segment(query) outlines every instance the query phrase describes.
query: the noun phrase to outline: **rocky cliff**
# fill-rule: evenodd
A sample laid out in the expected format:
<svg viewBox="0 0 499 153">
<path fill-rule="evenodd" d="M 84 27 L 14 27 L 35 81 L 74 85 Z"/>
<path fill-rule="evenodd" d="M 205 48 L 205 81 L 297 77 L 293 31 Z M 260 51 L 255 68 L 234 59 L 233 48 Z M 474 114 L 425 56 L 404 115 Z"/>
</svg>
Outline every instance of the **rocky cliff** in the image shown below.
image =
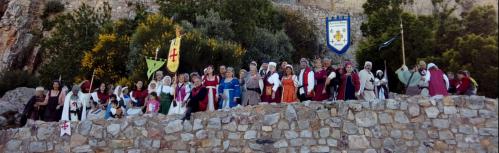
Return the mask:
<svg viewBox="0 0 499 153">
<path fill-rule="evenodd" d="M 177 120 L 181 116 L 167 116 L 161 115 L 137 117 L 108 121 L 100 120 L 77 122 L 71 123 L 71 136 L 66 135 L 61 137 L 58 123 L 50 123 L 38 122 L 23 128 L 4 130 L 0 130 L 0 152 L 163 152 L 167 153 L 184 152 L 278 152 L 286 153 L 303 152 L 352 152 L 356 153 L 427 152 L 498 152 L 498 100 L 476 96 L 451 96 L 438 101 L 420 97 L 409 97 L 395 94 L 395 99 L 374 102 L 352 101 L 333 103 L 308 102 L 288 105 L 284 104 L 264 104 L 248 107 L 236 108 L 229 111 L 205 112 L 195 113 L 190 121 Z"/>
<path fill-rule="evenodd" d="M 0 0 L 0 14 L 1 18 L 0 25 L 0 71 L 8 69 L 23 69 L 31 71 L 37 68 L 40 62 L 39 43 L 40 37 L 43 37 L 40 15 L 43 11 L 44 6 L 48 0 Z M 325 49 L 325 33 L 325 17 L 330 17 L 338 15 L 350 15 L 352 18 L 352 46 L 345 58 L 353 58 L 352 53 L 357 47 L 358 41 L 362 39 L 360 25 L 367 18 L 363 14 L 362 4 L 367 0 L 273 0 L 277 6 L 302 12 L 307 18 L 311 19 L 321 32 L 320 39 Z M 112 8 L 112 18 L 125 18 L 134 16 L 133 6 L 131 4 L 138 2 L 145 4 L 150 12 L 157 12 L 159 7 L 154 0 L 57 0 L 65 4 L 65 12 L 78 8 L 83 2 L 92 6 L 100 6 L 105 2 L 109 2 Z M 415 0 L 413 4 L 405 6 L 406 10 L 419 14 L 430 14 L 434 9 L 430 0 Z M 494 5 L 497 11 L 498 0 L 468 0 L 477 5 Z M 463 9 L 460 7 L 457 13 Z"/>
</svg>

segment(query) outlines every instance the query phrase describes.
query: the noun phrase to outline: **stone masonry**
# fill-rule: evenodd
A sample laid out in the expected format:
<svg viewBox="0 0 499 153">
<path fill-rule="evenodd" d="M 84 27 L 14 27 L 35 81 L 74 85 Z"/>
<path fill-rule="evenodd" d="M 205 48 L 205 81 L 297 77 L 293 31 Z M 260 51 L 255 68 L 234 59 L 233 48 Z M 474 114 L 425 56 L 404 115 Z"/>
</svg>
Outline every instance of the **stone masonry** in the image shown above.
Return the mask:
<svg viewBox="0 0 499 153">
<path fill-rule="evenodd" d="M 108 121 L 100 120 L 77 122 L 71 123 L 72 135 L 60 137 L 59 124 L 38 122 L 31 126 L 0 131 L 0 152 L 168 152 L 180 152 L 280 152 L 284 153 L 305 152 L 340 152 L 344 151 L 356 153 L 409 152 L 498 152 L 498 100 L 477 96 L 451 96 L 439 101 L 420 97 L 410 97 L 396 94 L 395 99 L 374 102 L 352 101 L 333 103 L 308 102 L 288 105 L 284 104 L 263 104 L 255 106 L 237 108 L 229 111 L 207 112 L 195 113 L 191 121 L 179 121 L 180 116 L 166 116 L 162 115 L 137 117 Z"/>
</svg>

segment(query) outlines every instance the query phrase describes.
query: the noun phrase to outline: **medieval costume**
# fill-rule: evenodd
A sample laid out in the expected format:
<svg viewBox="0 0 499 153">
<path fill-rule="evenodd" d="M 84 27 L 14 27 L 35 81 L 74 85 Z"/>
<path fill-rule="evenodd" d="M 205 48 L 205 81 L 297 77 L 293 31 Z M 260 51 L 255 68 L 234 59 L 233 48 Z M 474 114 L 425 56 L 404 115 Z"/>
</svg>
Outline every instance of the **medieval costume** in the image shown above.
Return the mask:
<svg viewBox="0 0 499 153">
<path fill-rule="evenodd" d="M 59 121 L 62 114 L 62 107 L 64 103 L 65 95 L 64 91 L 61 91 L 59 87 L 59 90 L 50 90 L 47 94 L 46 98 L 43 105 L 47 105 L 45 107 L 45 111 L 43 116 L 43 120 L 46 122 L 55 122 Z"/>
<path fill-rule="evenodd" d="M 94 103 L 92 99 L 91 101 L 92 107 L 90 111 L 89 111 L 87 116 L 87 120 L 90 120 L 103 119 L 104 117 L 105 110 L 102 110 L 100 106 L 95 101 Z"/>
<path fill-rule="evenodd" d="M 148 95 L 148 90 L 144 90 L 141 88 L 139 88 L 134 90 L 130 93 L 131 97 L 131 101 L 132 99 L 133 106 L 140 107 L 144 106 L 145 100 Z"/>
<path fill-rule="evenodd" d="M 337 70 L 333 69 L 332 67 L 328 67 L 326 70 L 328 75 L 326 81 L 326 93 L 327 91 L 330 95 L 330 99 L 332 100 L 336 100 L 337 94 L 337 89 L 339 85 L 339 80 L 337 76 L 338 75 L 339 77 Z"/>
<path fill-rule="evenodd" d="M 385 77 L 385 75 L 382 70 L 377 70 L 379 71 L 376 71 L 375 83 L 376 97 L 381 100 L 389 99 L 388 98 L 389 93 L 388 86 L 388 81 Z"/>
<path fill-rule="evenodd" d="M 420 91 L 418 86 L 421 79 L 421 77 L 420 73 L 413 70 L 408 70 L 407 66 L 404 65 L 395 72 L 397 75 L 399 80 L 404 84 L 405 90 L 405 94 L 410 95 L 416 95 L 420 94 Z"/>
<path fill-rule="evenodd" d="M 476 93 L 475 87 L 472 82 L 470 78 L 467 76 L 465 72 L 461 71 L 459 72 L 458 73 L 459 79 L 456 85 L 456 94 L 461 95 L 475 95 Z"/>
<path fill-rule="evenodd" d="M 208 96 L 207 102 L 206 104 L 202 103 L 200 103 L 200 109 L 204 111 L 205 110 L 211 111 L 215 111 L 218 103 L 216 102 L 218 101 L 217 97 L 218 93 L 217 92 L 218 86 L 220 82 L 219 77 L 214 75 L 210 76 L 209 75 L 205 75 L 202 80 L 203 80 L 203 84 L 208 90 Z"/>
<path fill-rule="evenodd" d="M 300 73 L 298 79 L 299 87 L 298 85 L 299 91 L 299 97 L 300 101 L 304 101 L 309 100 L 313 97 L 314 93 L 313 94 L 315 84 L 314 75 L 314 73 L 309 66 L 309 64 L 307 60 L 303 58 L 300 61 L 300 63 L 302 68 L 300 71 Z"/>
<path fill-rule="evenodd" d="M 181 82 L 177 84 L 175 88 L 175 96 L 174 103 L 173 101 L 171 108 L 170 106 L 169 114 L 184 114 L 186 110 L 186 108 L 185 104 L 187 101 L 190 95 L 191 90 L 186 83 L 183 83 Z M 182 75 L 178 76 L 181 77 L 182 77 Z"/>
<path fill-rule="evenodd" d="M 264 102 L 270 102 L 279 103 L 281 100 L 280 95 L 281 97 L 281 91 L 279 90 L 280 84 L 279 76 L 277 72 L 275 72 L 276 65 L 277 64 L 273 62 L 269 62 L 269 66 L 268 71 L 263 80 L 264 82 L 264 91 L 261 97 L 261 100 Z M 273 71 L 270 70 L 273 69 Z"/>
<path fill-rule="evenodd" d="M 91 95 L 96 102 L 102 105 L 107 105 L 109 99 L 110 93 L 109 94 L 104 83 L 103 82 L 96 92 L 92 93 L 92 95 Z"/>
<path fill-rule="evenodd" d="M 44 89 L 43 87 L 37 87 L 35 90 L 35 95 L 29 100 L 24 109 L 22 115 L 21 124 L 24 125 L 28 119 L 35 121 L 38 120 L 42 120 L 43 115 L 45 107 L 46 106 L 42 106 L 42 104 L 44 101 L 45 100 Z"/>
<path fill-rule="evenodd" d="M 158 86 L 157 90 L 156 90 L 159 95 L 160 106 L 159 113 L 166 115 L 167 115 L 171 105 L 173 98 L 173 88 L 170 86 L 172 81 L 170 76 L 165 76 L 161 82 L 164 82 L 159 86 Z"/>
<path fill-rule="evenodd" d="M 283 74 L 286 75 L 282 77 L 282 98 L 282 102 L 287 103 L 297 102 L 298 100 L 297 95 L 298 79 L 296 75 L 294 75 L 293 67 L 291 65 L 287 65 L 286 68 L 287 69 L 291 69 L 291 75 L 289 75 Z M 284 70 L 284 73 L 286 73 L 286 70 Z"/>
<path fill-rule="evenodd" d="M 355 97 L 359 94 L 358 92 L 360 88 L 360 81 L 358 74 L 354 72 L 351 70 L 345 70 L 345 72 L 341 77 L 341 81 L 339 90 L 338 95 L 338 99 L 341 100 L 354 100 L 358 99 Z M 352 65 L 351 63 L 347 63 L 345 66 L 345 68 L 350 67 L 350 69 L 351 69 Z"/>
<path fill-rule="evenodd" d="M 66 121 L 77 121 L 81 120 L 82 121 L 86 120 L 87 112 L 86 111 L 87 106 L 83 102 L 83 98 L 85 98 L 81 96 L 84 94 L 80 92 L 80 87 L 75 85 L 72 90 L 73 91 L 69 92 L 65 99 L 62 113 L 61 120 Z"/>
<path fill-rule="evenodd" d="M 434 96 L 440 95 L 443 96 L 447 96 L 448 94 L 447 90 L 449 87 L 449 81 L 447 77 L 434 63 L 430 63 L 427 67 L 428 69 L 427 73 L 425 77 L 426 82 L 428 82 L 429 95 L 433 97 Z"/>
<path fill-rule="evenodd" d="M 419 73 L 421 76 L 421 78 L 418 83 L 419 92 L 421 96 L 423 96 L 428 97 L 429 95 L 429 85 L 427 79 L 426 81 L 427 70 L 423 68 L 421 68 L 420 70 L 419 68 Z"/>
<path fill-rule="evenodd" d="M 192 89 L 190 97 L 188 101 L 186 114 L 183 119 L 184 120 L 190 120 L 191 113 L 194 113 L 200 111 L 200 106 L 199 104 L 208 100 L 208 89 L 202 85 L 198 85 L 200 86 L 197 86 Z"/>
<path fill-rule="evenodd" d="M 374 76 L 372 72 L 371 71 L 372 63 L 368 61 L 366 61 L 364 67 L 364 69 L 359 72 L 360 86 L 359 93 L 362 93 L 363 98 L 367 101 L 371 101 L 375 99 L 376 97 L 374 90 Z"/>
<path fill-rule="evenodd" d="M 312 99 L 315 101 L 321 101 L 326 100 L 329 98 L 329 94 L 326 89 L 326 80 L 328 76 L 327 71 L 324 69 L 320 68 L 320 70 L 316 70 L 314 73 L 315 82 L 315 86 L 314 91 L 315 95 Z"/>
<path fill-rule="evenodd" d="M 225 97 L 225 99 L 222 98 L 222 100 L 219 104 L 218 108 L 221 109 L 236 107 L 237 103 L 235 98 L 239 98 L 241 93 L 240 92 L 240 87 L 239 82 L 237 79 L 233 78 L 226 78 L 221 81 L 221 82 L 218 89 L 219 97 Z"/>
<path fill-rule="evenodd" d="M 258 73 L 254 74 L 251 75 L 251 76 L 247 78 L 245 82 L 246 82 L 245 86 L 247 91 L 243 94 L 245 94 L 242 104 L 243 106 L 250 105 L 257 105 L 261 100 L 261 92 L 262 94 L 264 84 L 262 79 Z"/>
</svg>

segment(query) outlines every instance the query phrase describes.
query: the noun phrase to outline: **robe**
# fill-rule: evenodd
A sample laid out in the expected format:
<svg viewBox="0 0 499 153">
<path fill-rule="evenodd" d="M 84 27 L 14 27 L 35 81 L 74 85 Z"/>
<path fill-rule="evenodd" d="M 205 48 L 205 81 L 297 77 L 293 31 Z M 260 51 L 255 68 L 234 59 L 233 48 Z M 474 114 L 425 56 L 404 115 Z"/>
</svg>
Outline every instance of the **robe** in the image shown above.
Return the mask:
<svg viewBox="0 0 499 153">
<path fill-rule="evenodd" d="M 76 106 L 81 112 L 81 121 L 82 121 L 86 120 L 87 114 L 86 104 L 83 102 L 85 97 L 83 93 L 81 91 L 77 93 L 76 105 L 77 106 L 73 105 L 74 99 L 70 98 L 73 97 L 73 91 L 69 92 L 65 98 L 61 120 L 66 121 L 78 121 L 78 113 L 75 113 L 71 112 L 71 108 L 73 111 Z"/>
<path fill-rule="evenodd" d="M 246 78 L 245 85 L 246 91 L 244 94 L 242 104 L 243 106 L 250 105 L 257 105 L 261 100 L 261 94 L 263 90 L 263 81 L 261 77 L 257 74 L 256 75 Z"/>
<path fill-rule="evenodd" d="M 362 93 L 364 99 L 368 101 L 371 101 L 377 98 L 376 97 L 374 90 L 375 90 L 374 81 L 374 77 L 373 73 L 368 70 L 364 69 L 359 72 L 360 86 L 358 93 Z"/>
<path fill-rule="evenodd" d="M 341 81 L 339 90 L 338 95 L 338 100 L 352 100 L 346 95 L 350 95 L 352 94 L 351 92 L 353 91 L 354 93 L 353 94 L 355 95 L 355 92 L 359 90 L 360 88 L 360 84 L 359 77 L 357 73 L 351 73 L 351 75 L 349 75 L 343 74 L 341 77 Z M 353 90 L 351 91 L 348 91 L 347 88 L 353 88 Z M 351 84 L 349 83 L 350 81 L 351 83 Z M 354 99 L 356 99 L 355 97 Z"/>
<path fill-rule="evenodd" d="M 265 76 L 263 80 L 264 84 L 264 89 L 261 99 L 263 102 L 267 102 L 271 103 L 271 102 L 275 103 L 279 103 L 281 100 L 280 95 L 281 97 L 280 85 L 281 83 L 280 82 L 278 73 L 275 72 L 271 74 L 269 73 Z M 273 98 L 272 99 L 272 95 L 273 93 L 275 97 Z"/>
<path fill-rule="evenodd" d="M 440 95 L 444 96 L 448 96 L 448 92 L 447 91 L 449 86 L 449 82 L 447 77 L 446 76 L 441 70 L 436 68 L 432 68 L 427 72 L 426 79 L 428 83 L 428 85 L 429 95 L 433 97 L 434 96 Z"/>
<path fill-rule="evenodd" d="M 223 79 L 220 84 L 218 89 L 218 93 L 222 94 L 220 96 L 221 98 L 223 94 L 224 95 L 228 98 L 221 100 L 223 101 L 219 102 L 219 109 L 230 108 L 234 107 L 238 104 L 237 103 L 235 100 L 235 98 L 240 98 L 240 87 L 238 79 L 232 78 L 234 79 L 230 80 Z"/>
</svg>

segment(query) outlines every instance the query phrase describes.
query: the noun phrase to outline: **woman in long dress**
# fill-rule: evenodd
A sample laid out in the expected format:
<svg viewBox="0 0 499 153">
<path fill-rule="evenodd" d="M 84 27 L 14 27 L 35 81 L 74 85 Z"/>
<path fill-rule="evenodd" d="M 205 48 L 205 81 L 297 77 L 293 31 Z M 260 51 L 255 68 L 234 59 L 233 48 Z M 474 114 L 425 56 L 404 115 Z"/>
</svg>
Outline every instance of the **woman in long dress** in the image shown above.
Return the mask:
<svg viewBox="0 0 499 153">
<path fill-rule="evenodd" d="M 237 100 L 240 96 L 240 89 L 239 82 L 236 77 L 235 79 L 234 76 L 234 70 L 231 66 L 226 69 L 226 74 L 224 79 L 222 81 L 218 89 L 218 93 L 219 93 L 223 100 L 222 102 L 219 102 L 219 109 L 224 109 L 231 108 L 237 106 Z"/>
<path fill-rule="evenodd" d="M 296 75 L 294 75 L 293 67 L 289 64 L 285 66 L 285 70 L 284 75 L 282 78 L 282 87 L 283 91 L 282 98 L 282 102 L 287 103 L 291 103 L 296 102 L 298 101 L 297 94 L 298 80 Z"/>
<path fill-rule="evenodd" d="M 353 71 L 353 65 L 350 63 L 346 63 L 344 68 L 345 68 L 344 72 L 341 77 L 340 90 L 339 88 L 338 100 L 356 100 L 359 93 L 356 92 L 360 89 L 360 83 L 358 74 Z"/>
<path fill-rule="evenodd" d="M 187 74 L 182 74 L 178 76 L 178 80 L 176 76 L 174 79 L 175 97 L 171 107 L 169 111 L 169 115 L 172 114 L 184 114 L 186 110 L 186 105 L 185 105 L 190 95 L 190 90 L 189 86 L 186 81 L 186 75 L 188 76 L 188 74 Z"/>
<path fill-rule="evenodd" d="M 159 113 L 166 115 L 167 115 L 170 109 L 171 104 L 173 99 L 173 89 L 171 86 L 172 80 L 170 76 L 165 76 L 162 81 L 157 90 L 156 90 L 159 95 L 160 106 Z"/>
<path fill-rule="evenodd" d="M 246 78 L 245 83 L 246 92 L 244 94 L 242 104 L 243 106 L 250 105 L 256 105 L 261 101 L 260 97 L 263 90 L 263 81 L 261 77 L 258 72 L 257 65 L 258 64 L 254 61 L 250 63 L 250 70 L 249 72 L 250 74 L 248 78 Z"/>
<path fill-rule="evenodd" d="M 52 87 L 52 88 L 48 93 L 45 100 L 40 106 L 45 106 L 46 108 L 44 113 L 43 118 L 45 122 L 55 122 L 59 121 L 62 114 L 62 108 L 64 101 L 65 97 L 65 93 L 61 90 L 61 85 L 59 81 L 54 81 Z"/>
<path fill-rule="evenodd" d="M 316 59 L 314 64 L 315 64 L 314 76 L 315 80 L 316 81 L 314 90 L 315 94 L 315 95 L 313 98 L 313 100 L 317 101 L 321 101 L 326 100 L 329 98 L 329 94 L 330 93 L 326 92 L 326 80 L 328 76 L 326 69 L 325 70 L 322 66 L 322 63 L 320 59 Z"/>
<path fill-rule="evenodd" d="M 208 99 L 207 104 L 200 104 L 200 111 L 204 111 L 206 110 L 211 111 L 215 111 L 217 108 L 218 96 L 217 89 L 219 85 L 220 81 L 220 78 L 216 75 L 213 74 L 213 70 L 214 72 L 213 65 L 212 67 L 211 65 L 206 68 L 206 73 L 203 78 L 203 84 L 208 90 Z"/>
</svg>

